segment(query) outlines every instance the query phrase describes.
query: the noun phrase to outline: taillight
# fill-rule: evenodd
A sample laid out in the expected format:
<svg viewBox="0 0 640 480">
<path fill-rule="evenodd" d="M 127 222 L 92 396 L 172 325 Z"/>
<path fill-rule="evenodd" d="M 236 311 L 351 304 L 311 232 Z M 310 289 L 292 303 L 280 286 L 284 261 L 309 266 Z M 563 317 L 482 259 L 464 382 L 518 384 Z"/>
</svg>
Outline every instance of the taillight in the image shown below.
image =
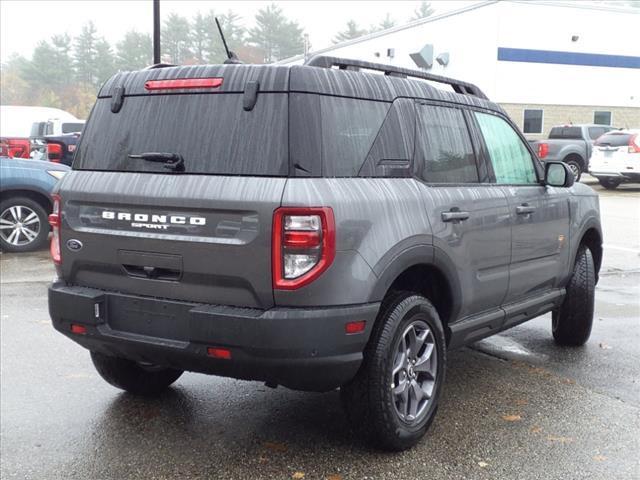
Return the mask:
<svg viewBox="0 0 640 480">
<path fill-rule="evenodd" d="M 290 290 L 299 288 L 312 282 L 331 265 L 335 256 L 335 223 L 332 209 L 328 207 L 285 207 L 275 210 L 273 222 L 272 255 L 273 287 L 277 289 L 285 289 Z"/>
<path fill-rule="evenodd" d="M 52 228 L 52 236 L 50 246 L 50 251 L 53 262 L 58 266 L 61 262 L 60 230 L 61 219 L 60 206 L 61 200 L 59 195 L 53 193 L 52 197 L 53 201 L 53 208 L 52 212 L 49 216 L 49 222 Z"/>
<path fill-rule="evenodd" d="M 640 135 L 638 134 L 634 134 L 630 137 L 629 141 L 628 152 L 631 153 L 640 153 Z"/>
<path fill-rule="evenodd" d="M 549 145 L 546 143 L 538 143 L 538 157 L 541 159 L 545 158 L 548 154 L 549 149 Z"/>
<path fill-rule="evenodd" d="M 31 150 L 31 144 L 29 139 L 6 139 L 7 147 L 7 153 L 10 158 L 20 158 L 29 159 Z"/>
<path fill-rule="evenodd" d="M 62 158 L 62 145 L 55 143 L 47 143 L 47 154 L 48 160 L 55 163 L 59 163 Z"/>
<path fill-rule="evenodd" d="M 217 88 L 221 86 L 224 78 L 214 77 L 212 78 L 200 78 L 182 79 L 160 80 L 150 80 L 145 83 L 145 89 L 148 90 L 187 89 L 200 89 Z"/>
</svg>

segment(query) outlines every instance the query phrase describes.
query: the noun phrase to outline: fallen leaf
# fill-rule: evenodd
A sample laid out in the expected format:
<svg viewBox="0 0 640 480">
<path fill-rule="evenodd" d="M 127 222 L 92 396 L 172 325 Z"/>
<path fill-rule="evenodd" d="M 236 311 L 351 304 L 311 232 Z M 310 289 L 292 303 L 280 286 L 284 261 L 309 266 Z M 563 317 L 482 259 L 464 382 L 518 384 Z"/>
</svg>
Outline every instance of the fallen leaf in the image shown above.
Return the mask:
<svg viewBox="0 0 640 480">
<path fill-rule="evenodd" d="M 576 383 L 575 380 L 568 378 L 564 378 L 563 381 L 564 383 L 572 385 Z"/>
<path fill-rule="evenodd" d="M 541 426 L 535 425 L 530 429 L 531 433 L 540 433 L 542 430 Z"/>
<path fill-rule="evenodd" d="M 265 442 L 264 445 L 265 448 L 276 452 L 286 452 L 288 447 L 284 444 L 276 442 Z"/>
<path fill-rule="evenodd" d="M 518 406 L 523 406 L 528 404 L 528 400 L 524 399 L 516 399 L 514 403 Z"/>
<path fill-rule="evenodd" d="M 477 463 L 479 464 L 478 465 L 482 468 L 484 468 L 488 466 L 489 464 L 487 462 L 481 461 Z"/>
<path fill-rule="evenodd" d="M 304 478 L 305 476 L 306 475 L 302 472 L 298 472 L 300 471 L 293 473 L 292 478 L 292 479 L 296 480 L 300 480 Z"/>
<path fill-rule="evenodd" d="M 342 480 L 342 476 L 338 474 L 332 474 L 334 475 L 329 475 L 326 480 Z"/>
<path fill-rule="evenodd" d="M 568 437 L 556 436 L 551 436 L 551 435 L 547 437 L 548 440 L 552 442 L 565 443 L 569 443 L 573 442 L 573 438 Z"/>
<path fill-rule="evenodd" d="M 608 458 L 606 456 L 602 455 L 596 455 L 592 458 L 596 461 L 604 461 Z"/>
<path fill-rule="evenodd" d="M 512 414 L 514 415 L 504 415 L 503 414 L 502 419 L 509 422 L 514 422 L 519 421 L 521 420 L 521 416 L 516 414 Z"/>
</svg>

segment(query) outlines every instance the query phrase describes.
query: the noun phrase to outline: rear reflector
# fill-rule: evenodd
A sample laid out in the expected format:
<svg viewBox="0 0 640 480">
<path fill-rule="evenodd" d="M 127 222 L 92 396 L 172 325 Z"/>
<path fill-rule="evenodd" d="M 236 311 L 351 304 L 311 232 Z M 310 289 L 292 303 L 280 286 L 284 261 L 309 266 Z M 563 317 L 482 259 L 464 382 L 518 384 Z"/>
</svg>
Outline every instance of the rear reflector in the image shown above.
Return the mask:
<svg viewBox="0 0 640 480">
<path fill-rule="evenodd" d="M 85 326 L 83 325 L 75 324 L 71 324 L 71 332 L 75 334 L 82 334 L 82 335 L 86 334 L 87 330 Z"/>
<path fill-rule="evenodd" d="M 353 321 L 355 322 L 350 322 L 345 324 L 345 333 L 348 334 L 355 334 L 363 332 L 365 330 L 366 322 L 367 321 Z"/>
<path fill-rule="evenodd" d="M 228 349 L 217 347 L 208 347 L 207 350 L 207 355 L 214 358 L 221 359 L 230 360 L 231 358 L 231 351 Z"/>
<path fill-rule="evenodd" d="M 150 80 L 145 83 L 145 90 L 187 89 L 196 89 L 217 88 L 221 86 L 223 82 L 223 78 L 193 78 L 191 79 L 182 79 L 160 80 Z"/>
<path fill-rule="evenodd" d="M 53 200 L 53 208 L 51 213 L 48 218 L 52 229 L 52 235 L 50 245 L 50 253 L 54 264 L 59 265 L 61 262 L 61 246 L 60 227 L 61 223 L 60 218 L 61 213 L 60 211 L 61 197 L 57 194 L 52 194 L 51 196 Z"/>
</svg>

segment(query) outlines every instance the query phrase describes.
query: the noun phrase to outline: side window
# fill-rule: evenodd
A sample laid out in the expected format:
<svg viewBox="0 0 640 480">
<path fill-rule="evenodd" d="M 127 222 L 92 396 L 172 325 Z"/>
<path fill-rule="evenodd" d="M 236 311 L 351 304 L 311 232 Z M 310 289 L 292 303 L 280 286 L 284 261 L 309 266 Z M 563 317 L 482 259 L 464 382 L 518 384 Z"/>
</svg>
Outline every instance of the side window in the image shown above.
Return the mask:
<svg viewBox="0 0 640 480">
<path fill-rule="evenodd" d="M 416 175 L 428 183 L 478 183 L 479 179 L 475 156 L 466 123 L 462 111 L 456 108 L 425 105 L 418 105 L 418 113 L 416 139 L 416 150 L 414 165 Z"/>
<path fill-rule="evenodd" d="M 537 184 L 537 178 L 531 155 L 518 135 L 506 121 L 497 116 L 478 112 L 474 112 L 485 141 L 496 178 L 496 184 Z"/>
<path fill-rule="evenodd" d="M 322 96 L 320 100 L 321 115 L 323 175 L 333 177 L 352 177 L 357 175 L 372 145 L 390 107 L 390 103 L 335 97 Z"/>
</svg>

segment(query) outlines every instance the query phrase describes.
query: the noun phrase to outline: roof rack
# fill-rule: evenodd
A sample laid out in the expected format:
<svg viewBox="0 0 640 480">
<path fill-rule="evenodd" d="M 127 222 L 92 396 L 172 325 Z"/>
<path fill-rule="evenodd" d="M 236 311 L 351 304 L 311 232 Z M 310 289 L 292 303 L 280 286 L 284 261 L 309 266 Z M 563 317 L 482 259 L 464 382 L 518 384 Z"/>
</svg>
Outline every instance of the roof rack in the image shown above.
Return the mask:
<svg viewBox="0 0 640 480">
<path fill-rule="evenodd" d="M 354 60 L 328 56 L 315 56 L 304 64 L 308 66 L 327 68 L 337 67 L 342 70 L 358 71 L 361 69 L 379 71 L 384 73 L 385 75 L 403 78 L 412 77 L 450 85 L 457 94 L 470 95 L 485 99 L 488 99 L 482 90 L 474 84 L 442 76 L 427 73 L 415 70 L 358 60 Z"/>
<path fill-rule="evenodd" d="M 144 70 L 149 70 L 163 68 L 170 67 L 174 67 L 178 65 L 166 63 L 157 63 L 148 66 L 143 69 Z"/>
</svg>

